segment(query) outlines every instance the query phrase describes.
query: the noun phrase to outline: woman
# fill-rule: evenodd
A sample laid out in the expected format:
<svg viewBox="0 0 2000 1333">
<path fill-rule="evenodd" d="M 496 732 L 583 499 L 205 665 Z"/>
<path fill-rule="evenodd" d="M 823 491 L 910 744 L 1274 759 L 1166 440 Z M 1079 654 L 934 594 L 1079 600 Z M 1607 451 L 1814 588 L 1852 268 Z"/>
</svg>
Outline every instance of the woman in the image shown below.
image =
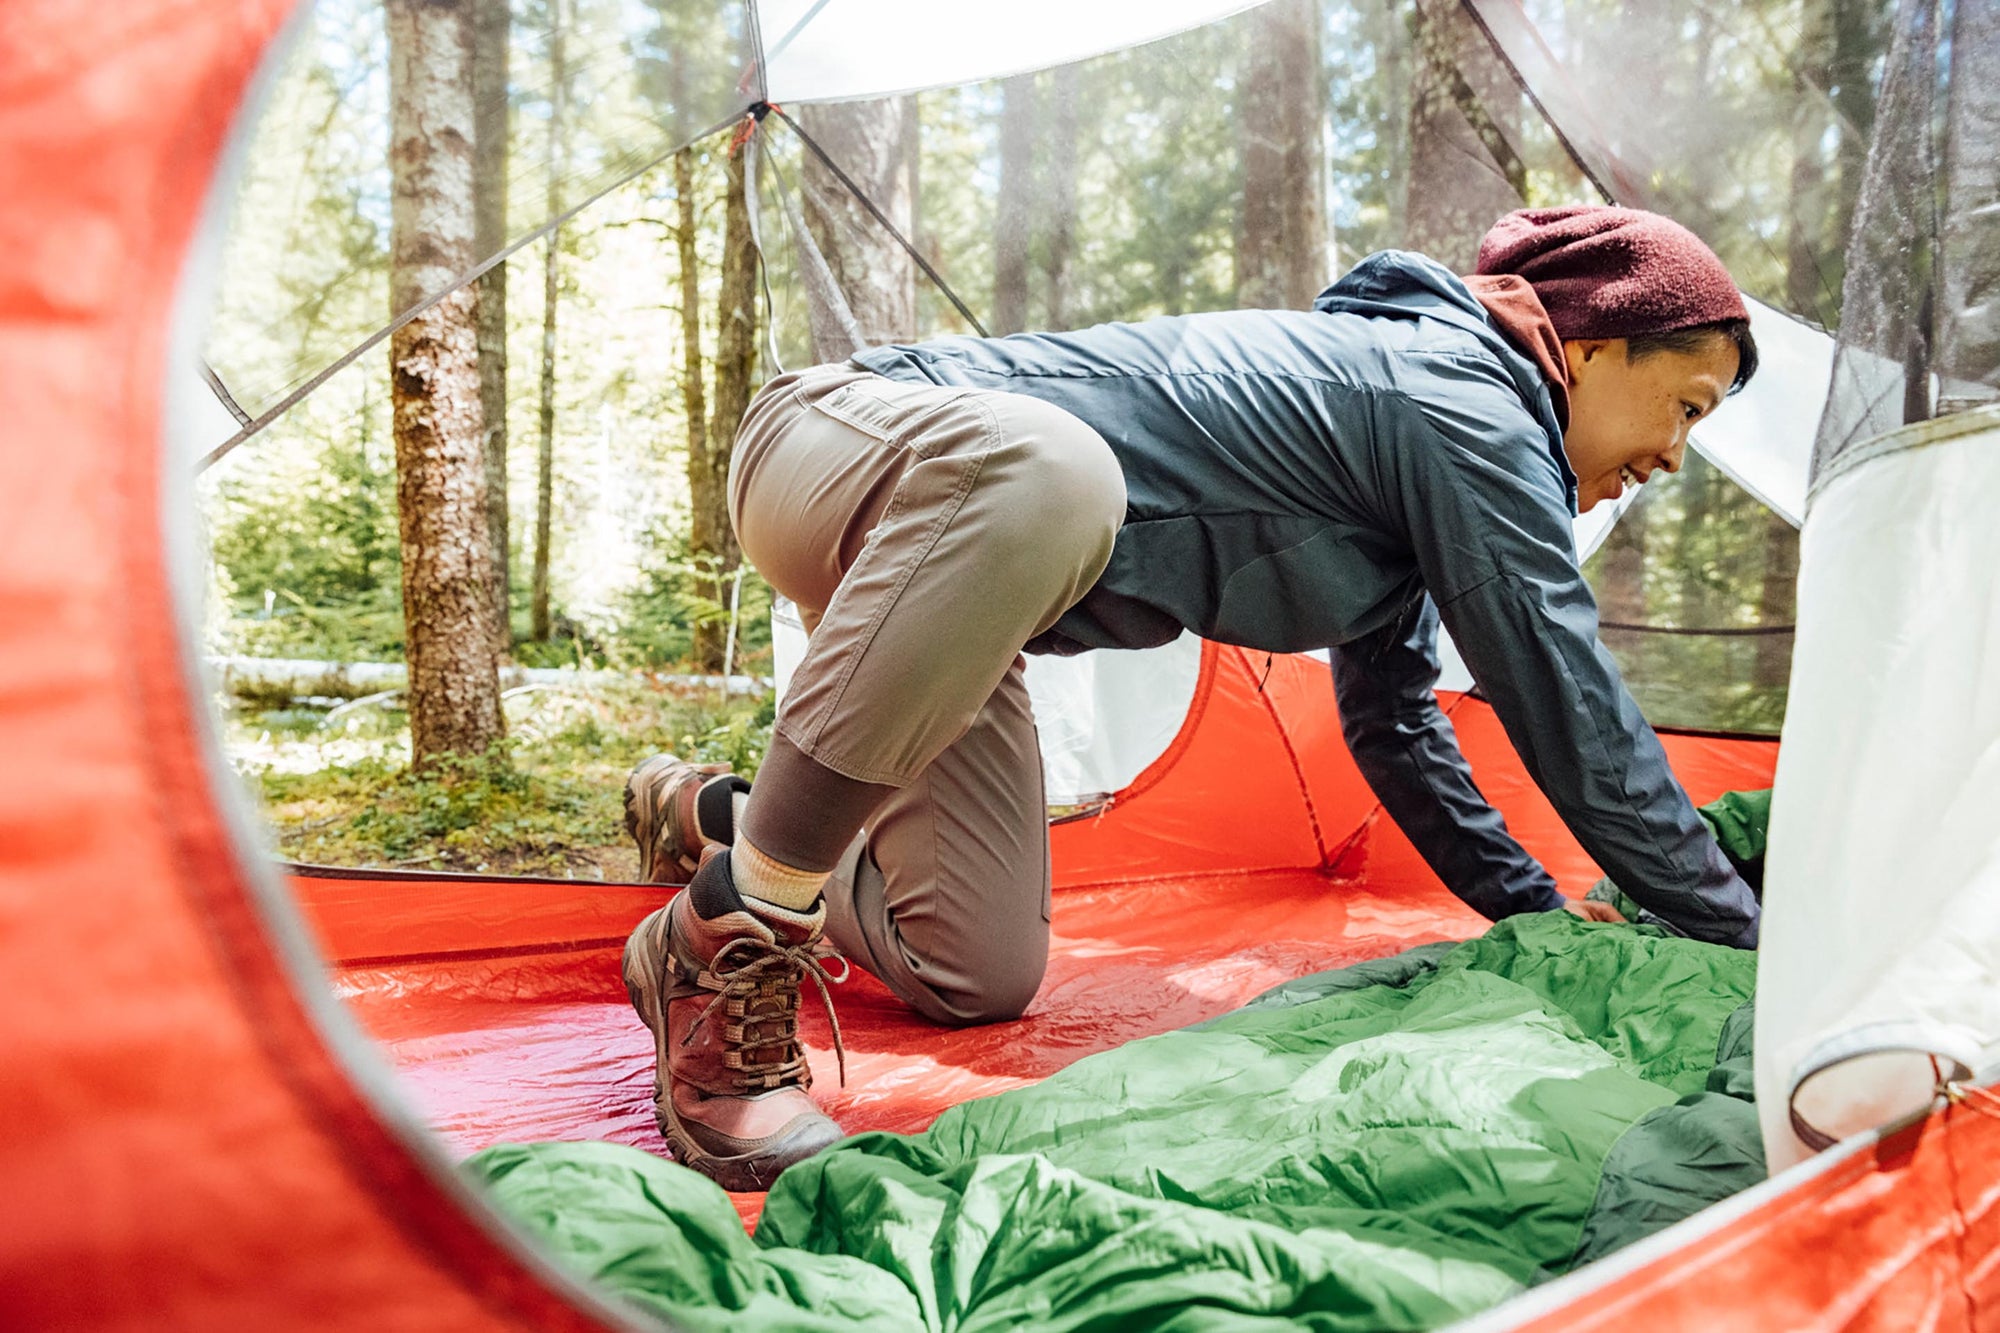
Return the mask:
<svg viewBox="0 0 2000 1333">
<path fill-rule="evenodd" d="M 1436 627 L 1442 618 L 1531 773 L 1584 847 L 1630 895 L 1678 929 L 1712 941 L 1754 947 L 1758 906 L 1701 824 L 1596 636 L 1595 606 L 1574 557 L 1571 516 L 1681 464 L 1689 429 L 1753 374 L 1757 358 L 1742 299 L 1719 260 L 1692 234 L 1661 216 L 1609 207 L 1512 213 L 1488 233 L 1472 278 L 1403 251 L 1371 255 L 1304 311 L 1228 311 L 1054 334 L 888 346 L 772 381 L 747 413 L 731 465 L 732 516 L 746 556 L 803 614 L 811 635 L 756 785 L 659 755 L 632 774 L 626 808 L 648 880 L 693 882 L 636 930 L 625 952 L 626 985 L 657 1041 L 657 1118 L 677 1157 L 733 1189 L 754 1189 L 840 1135 L 812 1103 L 796 1025 L 802 978 L 821 979 L 822 936 L 926 1017 L 959 1025 L 1016 1017 L 1035 994 L 1047 957 L 1050 870 L 1040 765 L 1020 653 L 1156 646 L 1183 632 L 1272 652 L 1329 648 L 1348 746 L 1383 803 L 1450 888 L 1489 917 L 1569 906 L 1476 790 L 1434 696 Z"/>
</svg>

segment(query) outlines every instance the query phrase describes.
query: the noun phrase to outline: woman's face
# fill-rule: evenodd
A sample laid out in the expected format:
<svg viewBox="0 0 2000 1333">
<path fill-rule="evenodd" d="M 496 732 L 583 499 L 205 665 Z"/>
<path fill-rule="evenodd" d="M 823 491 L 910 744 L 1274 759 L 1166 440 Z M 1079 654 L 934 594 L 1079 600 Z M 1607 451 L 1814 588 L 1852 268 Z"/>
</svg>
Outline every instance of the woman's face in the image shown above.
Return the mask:
<svg viewBox="0 0 2000 1333">
<path fill-rule="evenodd" d="M 1565 451 L 1579 482 L 1579 511 L 1587 511 L 1602 501 L 1621 497 L 1627 485 L 1641 485 L 1657 471 L 1678 472 L 1683 460 L 1691 427 L 1719 406 L 1735 377 L 1739 354 L 1733 341 L 1719 332 L 1690 352 L 1660 351 L 1632 358 L 1625 338 L 1566 341 L 1563 348 L 1570 373 L 1570 423 L 1564 438 Z"/>
</svg>

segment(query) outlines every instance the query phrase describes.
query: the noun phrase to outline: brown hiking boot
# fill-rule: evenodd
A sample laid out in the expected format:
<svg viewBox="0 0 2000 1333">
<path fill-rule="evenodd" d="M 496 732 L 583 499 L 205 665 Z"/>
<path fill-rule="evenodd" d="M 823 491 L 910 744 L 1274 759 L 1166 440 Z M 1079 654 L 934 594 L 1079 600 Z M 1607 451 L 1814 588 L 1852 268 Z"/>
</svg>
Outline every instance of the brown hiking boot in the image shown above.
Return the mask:
<svg viewBox="0 0 2000 1333">
<path fill-rule="evenodd" d="M 685 883 L 695 873 L 705 843 L 730 844 L 733 840 L 733 795 L 749 791 L 749 783 L 733 775 L 728 764 L 694 765 L 662 753 L 640 763 L 628 778 L 624 792 L 625 826 L 639 847 L 641 880 L 650 883 Z"/>
<path fill-rule="evenodd" d="M 844 1052 L 826 983 L 831 979 L 814 952 L 825 919 L 823 903 L 807 914 L 741 898 L 729 877 L 726 848 L 710 848 L 688 890 L 643 920 L 626 943 L 623 976 L 632 1004 L 655 1038 L 657 1064 L 654 1085 L 655 1118 L 676 1160 L 735 1192 L 764 1192 L 781 1171 L 844 1136 L 838 1126 L 818 1109 L 809 1094 L 811 1076 L 797 1035 L 802 979 L 810 974 L 827 1006 L 844 1083 Z"/>
</svg>

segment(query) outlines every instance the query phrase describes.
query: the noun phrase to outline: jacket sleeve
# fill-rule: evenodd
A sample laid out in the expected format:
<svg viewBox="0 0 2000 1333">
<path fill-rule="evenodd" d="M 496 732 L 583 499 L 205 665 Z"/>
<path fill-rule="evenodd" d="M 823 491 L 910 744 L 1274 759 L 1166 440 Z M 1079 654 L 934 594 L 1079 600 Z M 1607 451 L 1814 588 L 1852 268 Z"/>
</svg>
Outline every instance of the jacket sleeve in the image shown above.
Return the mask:
<svg viewBox="0 0 2000 1333">
<path fill-rule="evenodd" d="M 1391 816 L 1448 889 L 1492 921 L 1519 913 L 1557 909 L 1566 901 L 1545 869 L 1510 835 L 1502 818 L 1478 790 L 1434 693 L 1441 667 L 1436 652 L 1438 613 L 1427 595 L 1384 630 L 1332 650 L 1332 668 L 1344 737 L 1360 771 Z"/>
<path fill-rule="evenodd" d="M 1410 540 L 1424 583 L 1471 671 L 1533 778 L 1587 852 L 1637 902 L 1691 937 L 1742 947 L 1756 946 L 1759 906 L 1699 818 L 1598 636 L 1596 605 L 1575 558 L 1565 477 L 1556 464 L 1547 433 L 1525 412 L 1517 393 L 1475 366 L 1446 366 L 1421 397 L 1386 394 L 1375 403 L 1377 444 L 1387 446 L 1383 495 Z"/>
</svg>

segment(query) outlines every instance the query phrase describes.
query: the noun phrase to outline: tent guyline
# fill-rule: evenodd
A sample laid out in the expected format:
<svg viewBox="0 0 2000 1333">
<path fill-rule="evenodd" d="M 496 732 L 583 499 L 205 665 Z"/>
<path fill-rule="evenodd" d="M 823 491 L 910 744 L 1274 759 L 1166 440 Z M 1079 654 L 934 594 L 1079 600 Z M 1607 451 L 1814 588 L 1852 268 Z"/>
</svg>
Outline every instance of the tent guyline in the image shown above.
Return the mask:
<svg viewBox="0 0 2000 1333">
<path fill-rule="evenodd" d="M 749 107 L 740 123 L 734 116 L 713 124 L 653 158 L 517 240 L 459 276 L 453 283 L 407 310 L 349 350 L 254 419 L 243 408 L 217 372 L 204 361 L 199 369 L 220 404 L 241 424 L 239 431 L 202 457 L 196 470 L 206 470 L 264 429 L 382 341 L 455 292 L 476 281 L 526 247 L 543 239 L 606 197 L 699 141 L 741 124 L 729 148 L 732 154 L 744 145 L 768 114 L 775 113 L 848 191 L 852 193 L 981 337 L 991 336 L 985 326 L 939 272 L 842 167 L 779 106 L 761 100 Z"/>
<path fill-rule="evenodd" d="M 749 109 L 749 115 L 757 123 L 761 123 L 766 114 L 775 114 L 835 177 L 871 214 L 982 338 L 991 336 L 983 324 L 940 274 L 866 193 L 791 116 L 775 104 L 761 102 Z"/>
<path fill-rule="evenodd" d="M 242 429 L 201 457 L 196 469 L 203 472 L 247 440 L 254 437 L 360 357 L 455 292 L 476 281 L 526 247 L 545 238 L 611 194 L 700 141 L 728 129 L 738 120 L 734 114 L 710 125 L 617 178 L 572 207 L 530 231 L 455 278 L 451 283 L 392 319 L 254 418 L 249 420 L 219 376 L 204 365 L 204 377 L 224 407 L 243 424 Z"/>
</svg>

